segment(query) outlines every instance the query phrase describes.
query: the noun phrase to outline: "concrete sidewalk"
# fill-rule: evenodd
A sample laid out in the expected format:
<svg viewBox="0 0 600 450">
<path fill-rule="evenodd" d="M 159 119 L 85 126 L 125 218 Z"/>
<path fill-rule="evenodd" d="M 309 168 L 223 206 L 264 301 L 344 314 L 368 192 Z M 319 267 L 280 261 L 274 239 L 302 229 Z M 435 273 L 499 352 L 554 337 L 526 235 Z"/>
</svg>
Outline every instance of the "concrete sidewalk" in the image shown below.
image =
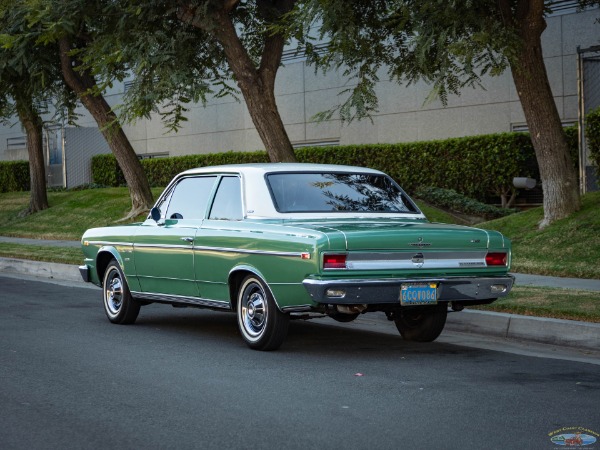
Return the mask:
<svg viewBox="0 0 600 450">
<path fill-rule="evenodd" d="M 515 284 L 519 286 L 531 286 L 546 287 L 595 291 L 600 291 L 600 280 L 594 279 L 584 279 L 574 278 L 558 277 L 524 274 L 514 273 L 515 279 Z"/>
<path fill-rule="evenodd" d="M 573 347 L 578 349 L 597 351 L 600 347 L 600 324 L 577 321 L 535 317 L 483 311 L 467 310 L 460 313 L 449 313 L 446 328 L 450 331 L 480 335 L 492 336 L 507 339 Z M 0 275 L 5 274 L 12 276 L 31 276 L 42 280 L 59 280 L 71 282 L 82 287 L 92 285 L 82 282 L 77 266 L 73 265 L 41 262 L 8 258 L 0 258 Z M 388 320 L 384 316 L 373 313 L 360 316 L 360 322 L 370 323 L 375 330 Z M 562 281 L 570 279 L 557 279 L 553 277 L 538 277 L 530 282 L 544 283 L 554 287 L 565 287 Z M 600 290 L 600 286 L 593 283 L 587 286 L 593 290 Z M 523 280 L 519 274 L 516 281 Z M 581 284 L 576 286 L 581 289 Z M 588 280 L 595 281 L 599 284 L 598 280 Z"/>
</svg>

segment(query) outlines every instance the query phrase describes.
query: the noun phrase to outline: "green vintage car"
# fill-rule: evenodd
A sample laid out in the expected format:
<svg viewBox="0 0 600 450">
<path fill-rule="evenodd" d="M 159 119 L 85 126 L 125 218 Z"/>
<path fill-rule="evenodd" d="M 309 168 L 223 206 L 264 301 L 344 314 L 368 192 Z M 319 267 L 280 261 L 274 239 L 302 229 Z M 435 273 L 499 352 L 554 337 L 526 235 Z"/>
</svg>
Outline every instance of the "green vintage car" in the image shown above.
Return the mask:
<svg viewBox="0 0 600 450">
<path fill-rule="evenodd" d="M 290 319 L 326 316 L 348 323 L 363 313 L 381 311 L 393 322 L 405 340 L 432 342 L 443 331 L 449 306 L 458 312 L 466 305 L 487 304 L 510 293 L 514 278 L 508 274 L 511 257 L 511 242 L 498 232 L 429 222 L 407 194 L 385 173 L 360 167 L 305 164 L 251 164 L 199 168 L 180 173 L 167 187 L 143 223 L 86 230 L 81 241 L 86 263 L 80 269 L 83 279 L 102 287 L 104 308 L 110 322 L 127 325 L 136 321 L 141 306 L 154 302 L 236 312 L 240 333 L 251 349 L 270 350 L 278 348 L 285 339 Z"/>
</svg>

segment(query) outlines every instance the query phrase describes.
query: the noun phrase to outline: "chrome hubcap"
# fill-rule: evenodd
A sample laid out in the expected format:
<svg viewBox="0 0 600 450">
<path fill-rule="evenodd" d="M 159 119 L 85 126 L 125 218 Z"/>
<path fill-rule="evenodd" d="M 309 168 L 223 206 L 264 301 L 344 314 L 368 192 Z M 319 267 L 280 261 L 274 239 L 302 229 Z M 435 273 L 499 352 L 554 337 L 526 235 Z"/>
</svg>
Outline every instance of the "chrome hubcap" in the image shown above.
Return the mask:
<svg viewBox="0 0 600 450">
<path fill-rule="evenodd" d="M 123 298 L 123 289 L 122 282 L 119 275 L 117 271 L 111 271 L 111 275 L 107 278 L 107 282 L 105 287 L 105 291 L 106 305 L 109 311 L 112 315 L 116 315 L 120 310 L 122 306 Z"/>
<path fill-rule="evenodd" d="M 253 337 L 258 337 L 263 332 L 266 325 L 267 311 L 267 307 L 263 293 L 257 285 L 253 285 L 246 290 L 246 294 L 242 303 L 242 317 L 243 325 L 248 334 Z"/>
</svg>

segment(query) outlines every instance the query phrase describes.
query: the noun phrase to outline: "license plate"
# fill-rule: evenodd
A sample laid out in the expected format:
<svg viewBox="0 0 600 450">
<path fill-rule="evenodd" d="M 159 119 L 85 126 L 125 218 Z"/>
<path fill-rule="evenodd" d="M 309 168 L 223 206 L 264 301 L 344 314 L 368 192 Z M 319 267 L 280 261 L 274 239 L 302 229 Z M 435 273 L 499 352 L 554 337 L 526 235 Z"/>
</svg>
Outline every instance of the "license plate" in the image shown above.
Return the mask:
<svg viewBox="0 0 600 450">
<path fill-rule="evenodd" d="M 422 305 L 426 305 L 437 304 L 437 283 L 411 283 L 409 284 L 401 284 L 400 299 L 401 306 Z"/>
</svg>

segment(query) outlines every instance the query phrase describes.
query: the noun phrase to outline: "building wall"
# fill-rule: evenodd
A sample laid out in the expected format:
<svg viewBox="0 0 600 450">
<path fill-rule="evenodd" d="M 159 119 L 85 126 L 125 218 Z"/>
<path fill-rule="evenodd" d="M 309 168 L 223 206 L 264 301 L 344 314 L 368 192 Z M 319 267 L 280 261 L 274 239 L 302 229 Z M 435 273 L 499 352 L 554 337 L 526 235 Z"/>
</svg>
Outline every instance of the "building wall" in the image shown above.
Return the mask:
<svg viewBox="0 0 600 450">
<path fill-rule="evenodd" d="M 312 116 L 337 104 L 340 91 L 348 87 L 348 81 L 338 72 L 318 74 L 302 61 L 287 60 L 278 73 L 276 85 L 277 100 L 282 117 L 291 140 L 296 145 L 326 142 L 348 144 L 419 141 L 509 131 L 526 123 L 509 70 L 498 77 L 482 79 L 485 89 L 465 89 L 460 96 L 450 96 L 446 108 L 438 101 L 424 103 L 431 89 L 423 83 L 408 87 L 389 81 L 383 73 L 376 89 L 379 96 L 379 111 L 372 116 L 373 122 L 365 120 L 344 125 L 337 119 L 321 123 L 311 121 Z M 189 112 L 188 120 L 179 132 L 165 134 L 165 130 L 158 118 L 139 120 L 136 124 L 125 126 L 125 131 L 139 155 L 161 154 L 178 155 L 230 151 L 249 151 L 264 148 L 244 104 L 228 98 L 210 100 L 206 106 L 194 105 Z M 548 26 L 543 35 L 543 47 L 548 74 L 562 122 L 573 123 L 577 121 L 577 46 L 585 47 L 600 44 L 600 25 L 594 22 L 600 19 L 600 9 L 596 8 L 578 14 L 573 6 L 547 19 Z M 0 159 L 9 159 L 5 138 L 23 134 L 18 125 L 12 128 L 0 128 Z M 115 105 L 121 101 L 125 85 L 116 85 L 106 97 L 110 104 Z M 94 122 L 82 107 L 80 126 L 95 126 Z"/>
</svg>

